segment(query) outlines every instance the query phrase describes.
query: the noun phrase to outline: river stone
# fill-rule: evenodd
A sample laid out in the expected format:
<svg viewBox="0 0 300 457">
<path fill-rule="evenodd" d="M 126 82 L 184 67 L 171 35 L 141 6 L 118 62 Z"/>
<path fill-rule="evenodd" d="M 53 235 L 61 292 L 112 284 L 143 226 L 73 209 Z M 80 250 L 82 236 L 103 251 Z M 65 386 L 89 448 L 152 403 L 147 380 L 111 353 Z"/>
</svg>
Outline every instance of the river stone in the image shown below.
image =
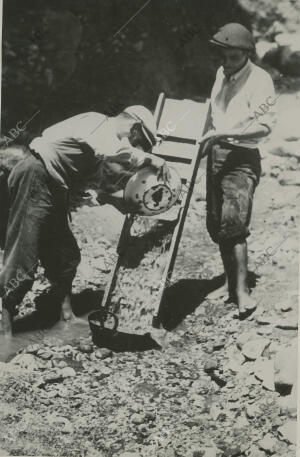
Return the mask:
<svg viewBox="0 0 300 457">
<path fill-rule="evenodd" d="M 292 391 L 290 395 L 283 396 L 278 399 L 278 406 L 279 404 L 281 414 L 283 414 L 288 415 L 288 416 L 293 418 L 297 418 L 297 384 L 293 386 Z"/>
<path fill-rule="evenodd" d="M 267 434 L 266 434 L 262 440 L 260 440 L 258 444 L 260 449 L 262 449 L 266 452 L 270 454 L 274 454 L 276 450 L 277 444 L 277 442 L 275 438 L 269 433 Z"/>
<path fill-rule="evenodd" d="M 134 424 L 138 425 L 144 423 L 145 419 L 145 416 L 141 414 L 136 413 L 131 416 L 131 420 Z"/>
<path fill-rule="evenodd" d="M 36 358 L 31 354 L 17 354 L 10 362 L 10 364 L 14 364 L 19 366 L 20 368 L 30 370 L 30 371 L 37 370 L 39 367 Z"/>
<path fill-rule="evenodd" d="M 67 367 L 69 366 L 60 369 L 60 373 L 63 378 L 74 377 L 76 376 L 76 371 L 71 367 Z"/>
<path fill-rule="evenodd" d="M 270 340 L 262 338 L 257 338 L 253 340 L 246 342 L 242 347 L 242 353 L 245 357 L 247 359 L 251 360 L 255 360 L 262 355 L 262 354 L 266 347 L 270 346 Z"/>
<path fill-rule="evenodd" d="M 93 351 L 93 345 L 88 343 L 82 342 L 80 342 L 78 346 L 78 350 L 83 353 L 92 353 Z"/>
<path fill-rule="evenodd" d="M 286 441 L 290 444 L 297 444 L 297 421 L 295 420 L 289 420 L 289 421 L 279 428 L 278 431 L 280 439 Z"/>
<path fill-rule="evenodd" d="M 266 389 L 270 391 L 274 391 L 275 389 L 274 378 L 274 361 L 263 358 L 258 358 L 254 363 L 254 373 L 255 377 L 261 381 L 262 381 L 262 386 Z"/>
<path fill-rule="evenodd" d="M 298 343 L 297 338 L 294 338 L 291 343 L 287 346 L 281 348 L 277 353 L 275 357 L 274 363 L 275 371 L 275 385 L 276 389 L 280 392 L 286 393 L 290 393 L 293 385 L 296 384 L 297 376 L 297 347 Z"/>
<path fill-rule="evenodd" d="M 98 348 L 100 349 L 96 349 L 95 354 L 94 352 L 96 358 L 101 359 L 105 359 L 111 357 L 112 357 L 113 354 L 112 351 L 105 348 Z"/>
</svg>

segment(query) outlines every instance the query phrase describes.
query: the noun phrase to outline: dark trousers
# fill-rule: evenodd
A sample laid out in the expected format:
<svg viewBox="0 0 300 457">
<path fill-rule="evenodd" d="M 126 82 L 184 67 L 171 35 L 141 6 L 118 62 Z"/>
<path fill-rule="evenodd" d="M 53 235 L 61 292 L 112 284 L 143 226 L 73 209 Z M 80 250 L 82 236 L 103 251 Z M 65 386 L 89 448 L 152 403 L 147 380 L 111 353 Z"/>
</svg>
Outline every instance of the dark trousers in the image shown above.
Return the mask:
<svg viewBox="0 0 300 457">
<path fill-rule="evenodd" d="M 261 172 L 261 161 L 258 149 L 251 149 L 224 143 L 214 144 L 208 154 L 207 167 L 207 229 L 213 241 L 217 243 L 232 243 L 245 240 L 250 235 L 249 226 L 252 209 L 253 199 L 255 189 L 259 181 Z"/>
<path fill-rule="evenodd" d="M 70 290 L 80 259 L 80 252 L 75 239 L 69 227 L 65 194 L 63 190 L 58 189 L 55 183 L 49 175 L 40 159 L 31 155 L 15 166 L 8 177 L 9 212 L 4 252 L 3 266 L 0 276 L 0 295 L 3 300 L 3 306 L 15 315 L 17 305 L 21 302 L 27 292 L 31 289 L 39 260 L 45 269 L 45 275 L 51 282 L 55 282 L 62 289 L 66 291 Z"/>
</svg>

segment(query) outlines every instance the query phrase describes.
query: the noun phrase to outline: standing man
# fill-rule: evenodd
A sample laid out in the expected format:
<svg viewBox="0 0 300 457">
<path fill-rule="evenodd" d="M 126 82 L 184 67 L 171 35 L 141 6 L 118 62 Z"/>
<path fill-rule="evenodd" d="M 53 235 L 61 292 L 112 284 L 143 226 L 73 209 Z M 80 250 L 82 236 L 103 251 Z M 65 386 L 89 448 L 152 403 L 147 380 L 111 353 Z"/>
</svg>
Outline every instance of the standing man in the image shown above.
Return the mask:
<svg viewBox="0 0 300 457">
<path fill-rule="evenodd" d="M 99 190 L 98 199 L 100 204 L 109 202 L 124 212 L 127 210 L 119 194 L 133 174 L 142 167 L 151 165 L 164 180 L 169 174 L 164 160 L 142 151 L 150 151 L 155 144 L 156 124 L 151 112 L 143 106 L 138 105 L 127 108 L 119 115 L 111 118 L 95 112 L 78 115 L 57 124 L 45 130 L 41 136 L 33 140 L 30 145 L 30 153 L 13 168 L 8 178 L 9 212 L 4 251 L 3 269 L 0 273 L 0 303 L 2 300 L 2 334 L 9 337 L 12 333 L 12 320 L 17 311 L 17 307 L 32 286 L 39 260 L 45 270 L 45 275 L 51 283 L 61 310 L 61 319 L 66 320 L 72 319 L 71 296 L 72 284 L 80 258 L 80 252 L 68 223 L 68 200 L 69 190 L 80 182 L 90 185 Z M 110 198 L 104 197 L 111 194 Z"/>
<path fill-rule="evenodd" d="M 250 60 L 250 56 L 255 50 L 254 37 L 245 27 L 237 23 L 230 23 L 220 28 L 210 41 L 218 54 L 222 65 L 218 70 L 211 95 L 210 123 L 209 130 L 202 139 L 204 150 L 208 154 L 207 167 L 207 228 L 212 240 L 218 243 L 226 275 L 226 283 L 222 290 L 213 293 L 215 297 L 224 295 L 224 288 L 228 291 L 230 298 L 237 303 L 241 320 L 256 309 L 256 303 L 250 295 L 247 278 L 247 245 L 246 238 L 250 235 L 249 227 L 254 192 L 260 178 L 261 169 L 259 147 L 259 141 L 270 133 L 274 117 L 274 106 L 276 102 L 273 82 L 269 74 Z"/>
</svg>

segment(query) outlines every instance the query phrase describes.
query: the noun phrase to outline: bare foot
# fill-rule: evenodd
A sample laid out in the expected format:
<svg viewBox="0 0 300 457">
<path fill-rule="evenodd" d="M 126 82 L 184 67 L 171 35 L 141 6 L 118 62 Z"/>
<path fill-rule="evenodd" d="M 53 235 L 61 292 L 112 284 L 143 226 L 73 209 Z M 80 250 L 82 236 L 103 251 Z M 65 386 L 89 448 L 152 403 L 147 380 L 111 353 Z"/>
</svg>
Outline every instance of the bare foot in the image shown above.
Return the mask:
<svg viewBox="0 0 300 457">
<path fill-rule="evenodd" d="M 75 320 L 75 316 L 72 310 L 71 303 L 71 299 L 70 295 L 66 295 L 62 303 L 61 312 L 61 319 L 65 321 Z"/>
<path fill-rule="evenodd" d="M 256 310 L 257 306 L 257 305 L 254 299 L 250 296 L 249 292 L 245 291 L 241 292 L 237 292 L 237 302 L 239 309 L 239 313 L 240 319 L 244 319 L 249 316 Z"/>
</svg>

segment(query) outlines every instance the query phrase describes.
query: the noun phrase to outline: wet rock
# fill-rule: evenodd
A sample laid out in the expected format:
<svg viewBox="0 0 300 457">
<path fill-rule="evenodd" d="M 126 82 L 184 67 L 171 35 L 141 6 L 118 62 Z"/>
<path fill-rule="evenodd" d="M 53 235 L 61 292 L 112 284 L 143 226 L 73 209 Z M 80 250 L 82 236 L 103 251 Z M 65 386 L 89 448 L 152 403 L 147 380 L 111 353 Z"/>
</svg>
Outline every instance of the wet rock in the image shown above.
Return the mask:
<svg viewBox="0 0 300 457">
<path fill-rule="evenodd" d="M 251 404 L 246 406 L 246 415 L 249 419 L 253 419 L 253 418 L 261 416 L 262 412 L 262 408 L 257 404 Z"/>
<path fill-rule="evenodd" d="M 37 361 L 33 354 L 17 354 L 10 362 L 10 364 L 18 365 L 20 368 L 32 371 L 34 370 L 38 370 L 39 366 Z"/>
<path fill-rule="evenodd" d="M 42 348 L 37 351 L 37 356 L 42 359 L 47 360 L 51 359 L 53 355 L 52 352 L 44 348 Z"/>
<path fill-rule="evenodd" d="M 41 348 L 42 347 L 38 344 L 33 344 L 29 345 L 26 349 L 26 352 L 32 354 L 36 354 Z"/>
<path fill-rule="evenodd" d="M 265 452 L 269 454 L 274 454 L 276 451 L 277 445 L 277 441 L 269 432 L 268 434 L 264 436 L 262 440 L 260 440 L 258 444 L 260 449 L 264 450 Z"/>
<path fill-rule="evenodd" d="M 255 360 L 259 357 L 261 356 L 264 351 L 270 344 L 270 340 L 262 338 L 258 338 L 247 342 L 243 345 L 241 350 L 246 359 L 251 360 Z"/>
<path fill-rule="evenodd" d="M 68 366 L 66 362 L 63 360 L 54 360 L 53 363 L 54 366 L 58 368 L 64 368 Z"/>
<path fill-rule="evenodd" d="M 282 312 L 287 312 L 291 310 L 292 310 L 292 306 L 289 304 L 288 303 L 281 305 L 281 307 L 280 308 Z"/>
<path fill-rule="evenodd" d="M 105 348 L 100 348 L 102 349 L 96 349 L 96 351 L 94 353 L 96 358 L 101 359 L 105 359 L 111 357 L 112 357 L 113 353 L 112 351 Z"/>
<path fill-rule="evenodd" d="M 261 359 L 256 360 L 254 364 L 253 370 L 255 377 L 261 381 L 262 381 L 262 386 L 266 389 L 270 391 L 274 391 L 275 389 L 274 376 L 275 376 L 274 369 L 274 361 L 263 358 L 259 358 Z"/>
<path fill-rule="evenodd" d="M 95 374 L 95 375 L 98 380 L 101 380 L 105 378 L 110 376 L 112 372 L 113 371 L 109 368 L 107 367 L 103 367 L 100 369 L 102 370 Z"/>
<path fill-rule="evenodd" d="M 61 374 L 61 370 L 59 370 L 55 371 L 49 372 L 44 375 L 43 382 L 46 383 L 52 383 L 62 381 L 62 379 L 63 379 Z"/>
<path fill-rule="evenodd" d="M 295 385 L 292 389 L 292 391 L 290 395 L 284 396 L 279 398 L 278 401 L 278 406 L 279 404 L 281 414 L 283 414 L 288 415 L 288 416 L 293 418 L 297 418 L 297 385 Z"/>
<path fill-rule="evenodd" d="M 289 443 L 290 444 L 297 444 L 297 421 L 295 420 L 289 420 L 282 426 L 278 429 L 279 437 L 280 439 L 285 441 Z"/>
<path fill-rule="evenodd" d="M 93 351 L 93 345 L 88 343 L 82 342 L 80 342 L 78 346 L 78 350 L 83 353 L 92 353 Z"/>
<path fill-rule="evenodd" d="M 250 452 L 248 457 L 266 457 L 266 456 L 265 452 L 259 449 L 255 446 L 252 446 L 249 452 Z"/>
<path fill-rule="evenodd" d="M 296 384 L 297 378 L 297 347 L 298 343 L 296 337 L 291 343 L 291 344 L 280 349 L 277 353 L 275 357 L 274 363 L 275 371 L 275 386 L 277 391 L 284 394 L 289 394 L 294 384 Z"/>
<path fill-rule="evenodd" d="M 217 369 L 218 367 L 218 363 L 217 359 L 212 358 L 208 360 L 207 360 L 204 366 L 204 371 L 208 373 L 210 373 Z"/>
<path fill-rule="evenodd" d="M 145 416 L 141 414 L 136 413 L 131 416 L 131 420 L 134 424 L 138 425 L 144 423 L 145 419 Z"/>
<path fill-rule="evenodd" d="M 76 371 L 71 367 L 67 367 L 69 366 L 60 369 L 60 374 L 62 378 L 76 377 Z"/>
</svg>

